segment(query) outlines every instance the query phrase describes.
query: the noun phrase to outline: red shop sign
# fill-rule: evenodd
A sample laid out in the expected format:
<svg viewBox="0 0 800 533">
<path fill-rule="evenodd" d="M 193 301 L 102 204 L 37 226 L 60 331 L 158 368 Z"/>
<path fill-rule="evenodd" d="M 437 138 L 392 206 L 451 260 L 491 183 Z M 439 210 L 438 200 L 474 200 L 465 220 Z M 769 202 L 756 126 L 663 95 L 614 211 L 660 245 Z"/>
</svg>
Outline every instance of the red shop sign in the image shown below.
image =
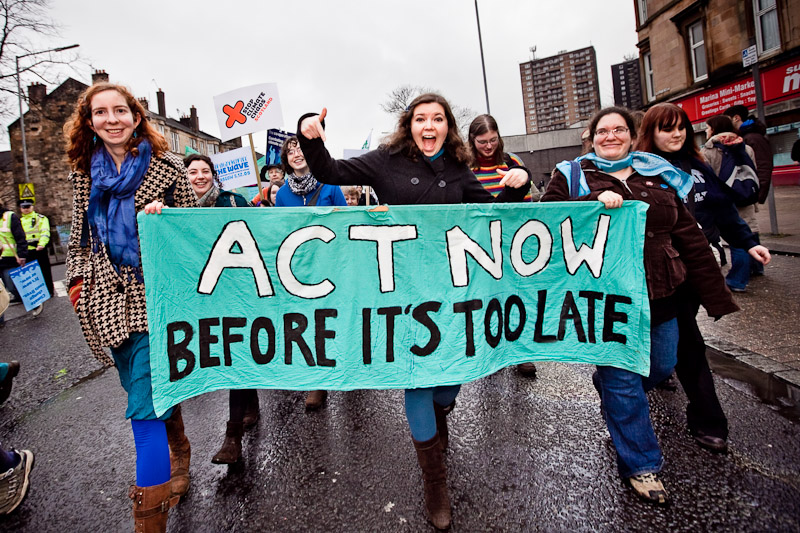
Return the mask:
<svg viewBox="0 0 800 533">
<path fill-rule="evenodd" d="M 723 113 L 725 109 L 733 105 L 743 105 L 753 109 L 756 105 L 754 84 L 751 76 L 679 100 L 674 102 L 684 109 L 692 122 L 701 122 L 712 116 Z M 761 72 L 762 89 L 765 104 L 776 103 L 793 97 L 800 96 L 800 58 L 795 58 Z"/>
</svg>

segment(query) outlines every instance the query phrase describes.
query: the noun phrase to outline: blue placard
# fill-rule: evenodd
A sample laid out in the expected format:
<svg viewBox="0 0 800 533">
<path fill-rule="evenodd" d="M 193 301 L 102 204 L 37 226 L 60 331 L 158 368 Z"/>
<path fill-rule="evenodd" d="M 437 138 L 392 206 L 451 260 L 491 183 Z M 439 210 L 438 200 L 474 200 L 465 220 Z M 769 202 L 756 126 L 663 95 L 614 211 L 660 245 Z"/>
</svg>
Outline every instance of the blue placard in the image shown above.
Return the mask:
<svg viewBox="0 0 800 533">
<path fill-rule="evenodd" d="M 8 272 L 20 295 L 26 311 L 31 311 L 47 300 L 52 298 L 46 286 L 40 266 L 37 259 Z"/>
</svg>

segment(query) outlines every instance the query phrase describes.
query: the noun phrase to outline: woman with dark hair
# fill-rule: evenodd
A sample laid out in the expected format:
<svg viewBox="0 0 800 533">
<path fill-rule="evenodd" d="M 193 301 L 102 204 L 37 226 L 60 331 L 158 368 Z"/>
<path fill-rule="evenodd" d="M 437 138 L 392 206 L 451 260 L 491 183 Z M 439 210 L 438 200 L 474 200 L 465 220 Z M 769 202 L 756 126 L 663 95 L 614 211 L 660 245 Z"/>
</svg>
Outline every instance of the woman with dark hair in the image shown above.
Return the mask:
<svg viewBox="0 0 800 533">
<path fill-rule="evenodd" d="M 707 142 L 701 147 L 701 153 L 717 176 L 720 176 L 723 156 L 723 146 L 730 150 L 739 151 L 743 158 L 742 149 L 749 158 L 749 162 L 755 172 L 755 154 L 752 148 L 746 144 L 729 116 L 723 115 L 718 115 L 708 119 L 706 123 L 706 130 Z M 731 246 L 731 266 L 726 277 L 726 282 L 731 290 L 735 292 L 745 292 L 750 280 L 751 261 L 747 249 Z M 755 234 L 759 233 L 758 221 L 756 215 L 756 197 L 750 205 L 737 205 L 739 215 Z"/>
<path fill-rule="evenodd" d="M 218 175 L 210 158 L 200 154 L 191 154 L 183 160 L 187 170 L 188 178 L 197 198 L 199 206 L 204 207 L 252 207 L 252 204 L 239 194 L 229 191 L 222 190 Z"/>
<path fill-rule="evenodd" d="M 286 183 L 276 192 L 274 207 L 321 206 L 346 206 L 347 202 L 340 188 L 336 186 L 319 182 L 310 169 L 297 137 L 291 136 L 285 140 L 282 146 L 280 160 L 285 173 Z M 328 391 L 322 390 L 315 390 L 308 393 L 305 400 L 305 409 L 311 411 L 316 410 L 322 407 L 327 399 Z"/>
<path fill-rule="evenodd" d="M 286 182 L 277 192 L 275 200 L 275 207 L 318 206 L 347 206 L 346 200 L 340 188 L 319 182 L 312 173 L 307 163 L 302 149 L 296 136 L 285 139 L 281 149 L 281 163 L 285 172 Z"/>
<path fill-rule="evenodd" d="M 311 114 L 300 117 L 298 138 L 314 175 L 322 182 L 338 185 L 367 185 L 374 188 L 381 201 L 391 205 L 486 203 L 496 200 L 479 182 L 468 166 L 471 159 L 469 151 L 460 137 L 454 116 L 447 101 L 439 94 L 427 93 L 417 97 L 400 116 L 396 130 L 385 143 L 377 149 L 352 159 L 334 160 L 325 148 L 324 120 L 327 110 L 318 116 Z M 448 439 L 446 416 L 453 409 L 460 385 L 405 390 L 405 410 L 423 476 L 427 516 L 436 528 L 445 529 L 450 526 L 451 514 L 443 455 Z M 496 201 L 523 201 L 529 181 L 526 174 L 509 174 L 500 183 L 503 188 Z"/>
<path fill-rule="evenodd" d="M 630 151 L 637 134 L 634 119 L 626 109 L 613 106 L 596 113 L 590 122 L 589 129 L 594 151 L 579 158 L 578 191 L 572 191 L 570 161 L 557 165 L 542 201 L 601 201 L 607 209 L 621 207 L 624 200 L 638 200 L 648 203 L 644 249 L 644 264 L 650 302 L 651 339 L 650 374 L 644 377 L 629 371 L 607 366 L 598 365 L 592 379 L 601 397 L 602 412 L 617 453 L 617 465 L 620 474 L 642 499 L 664 505 L 668 500 L 667 492 L 657 474 L 662 469 L 663 457 L 650 418 L 646 392 L 669 376 L 675 367 L 678 336 L 676 287 L 688 280 L 711 316 L 722 316 L 737 310 L 705 238 L 681 200 L 691 192 L 692 178 L 675 168 L 662 158 L 648 153 Z"/>
<path fill-rule="evenodd" d="M 700 225 L 710 243 L 721 235 L 731 246 L 746 249 L 751 256 L 762 264 L 769 264 L 770 252 L 758 243 L 751 230 L 741 218 L 734 203 L 725 192 L 719 178 L 704 160 L 693 139 L 690 119 L 684 110 L 672 103 L 660 103 L 650 108 L 645 114 L 636 144 L 638 150 L 659 155 L 694 178 L 694 190 L 687 196 L 686 205 Z M 718 399 L 706 357 L 706 347 L 696 319 L 700 304 L 697 293 L 688 282 L 677 288 L 677 316 L 679 332 L 676 373 L 687 396 L 687 423 L 690 432 L 700 446 L 715 452 L 727 451 L 728 422 Z"/>
<path fill-rule="evenodd" d="M 259 403 L 256 389 L 230 389 L 229 394 L 229 419 L 226 424 L 226 433 L 222 448 L 212 457 L 212 464 L 234 464 L 240 461 L 242 448 L 242 437 L 244 429 L 252 427 L 257 423 L 259 416 Z M 201 207 L 251 207 L 250 203 L 241 195 L 228 191 L 221 190 L 217 173 L 211 160 L 208 156 L 197 154 L 191 154 L 184 159 L 184 163 L 187 169 L 188 178 Z"/>
<path fill-rule="evenodd" d="M 483 114 L 475 118 L 471 123 L 468 134 L 468 145 L 472 154 L 472 160 L 471 169 L 484 188 L 496 196 L 502 189 L 499 184 L 505 175 L 518 173 L 521 178 L 525 177 L 532 181 L 532 174 L 524 165 L 521 159 L 514 154 L 504 152 L 504 144 L 495 119 L 490 114 Z M 523 376 L 535 378 L 537 370 L 534 362 L 525 362 L 515 367 Z M 538 190 L 534 186 L 535 191 L 533 200 L 538 201 L 540 196 Z"/>
<path fill-rule="evenodd" d="M 78 315 L 84 335 L 95 356 L 104 364 L 117 366 L 121 383 L 128 396 L 127 418 L 131 419 L 136 449 L 136 485 L 129 490 L 137 530 L 165 531 L 168 511 L 189 488 L 190 445 L 184 434 L 180 406 L 170 409 L 160 417 L 155 416 L 152 398 L 148 328 L 136 215 L 147 204 L 157 200 L 180 207 L 197 207 L 182 160 L 169 152 L 166 141 L 148 122 L 145 110 L 137 99 L 123 86 L 99 82 L 85 90 L 78 100 L 74 113 L 65 128 L 74 194 L 71 235 L 69 240 L 66 277 L 69 281 L 69 296 Z M 110 347 L 113 360 L 104 353 L 102 346 Z"/>
</svg>

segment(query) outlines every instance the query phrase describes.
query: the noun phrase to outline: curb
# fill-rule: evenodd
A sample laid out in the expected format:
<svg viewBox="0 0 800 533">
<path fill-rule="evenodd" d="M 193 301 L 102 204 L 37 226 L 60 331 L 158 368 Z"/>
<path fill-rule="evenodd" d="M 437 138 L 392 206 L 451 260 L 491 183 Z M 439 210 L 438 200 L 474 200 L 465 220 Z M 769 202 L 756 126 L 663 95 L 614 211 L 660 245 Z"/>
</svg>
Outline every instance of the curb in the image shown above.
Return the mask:
<svg viewBox="0 0 800 533">
<path fill-rule="evenodd" d="M 788 394 L 788 398 L 800 406 L 800 370 L 795 369 L 757 353 L 727 341 L 708 336 L 705 340 L 707 347 L 727 357 L 735 360 L 742 364 L 774 378 L 785 385 Z"/>
</svg>

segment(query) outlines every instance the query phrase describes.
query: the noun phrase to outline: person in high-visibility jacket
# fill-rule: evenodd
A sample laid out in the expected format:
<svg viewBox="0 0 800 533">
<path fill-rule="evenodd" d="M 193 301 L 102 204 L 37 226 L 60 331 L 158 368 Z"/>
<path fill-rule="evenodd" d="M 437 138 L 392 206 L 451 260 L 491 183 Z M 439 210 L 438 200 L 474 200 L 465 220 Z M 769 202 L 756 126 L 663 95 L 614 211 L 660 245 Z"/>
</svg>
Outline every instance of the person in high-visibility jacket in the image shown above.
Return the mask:
<svg viewBox="0 0 800 533">
<path fill-rule="evenodd" d="M 13 283 L 8 272 L 13 269 L 24 265 L 28 254 L 25 235 L 19 219 L 13 211 L 7 210 L 0 204 L 0 274 L 7 290 L 15 297 L 16 301 L 20 301 L 20 296 Z M 0 314 L 0 324 L 3 324 L 3 318 Z"/>
<path fill-rule="evenodd" d="M 34 211 L 34 201 L 31 199 L 22 199 L 19 203 L 20 211 L 21 215 L 20 220 L 26 235 L 28 255 L 28 261 L 38 260 L 48 290 L 51 296 L 54 294 L 52 275 L 48 252 L 46 248 L 50 240 L 50 223 L 47 217 Z"/>
</svg>

